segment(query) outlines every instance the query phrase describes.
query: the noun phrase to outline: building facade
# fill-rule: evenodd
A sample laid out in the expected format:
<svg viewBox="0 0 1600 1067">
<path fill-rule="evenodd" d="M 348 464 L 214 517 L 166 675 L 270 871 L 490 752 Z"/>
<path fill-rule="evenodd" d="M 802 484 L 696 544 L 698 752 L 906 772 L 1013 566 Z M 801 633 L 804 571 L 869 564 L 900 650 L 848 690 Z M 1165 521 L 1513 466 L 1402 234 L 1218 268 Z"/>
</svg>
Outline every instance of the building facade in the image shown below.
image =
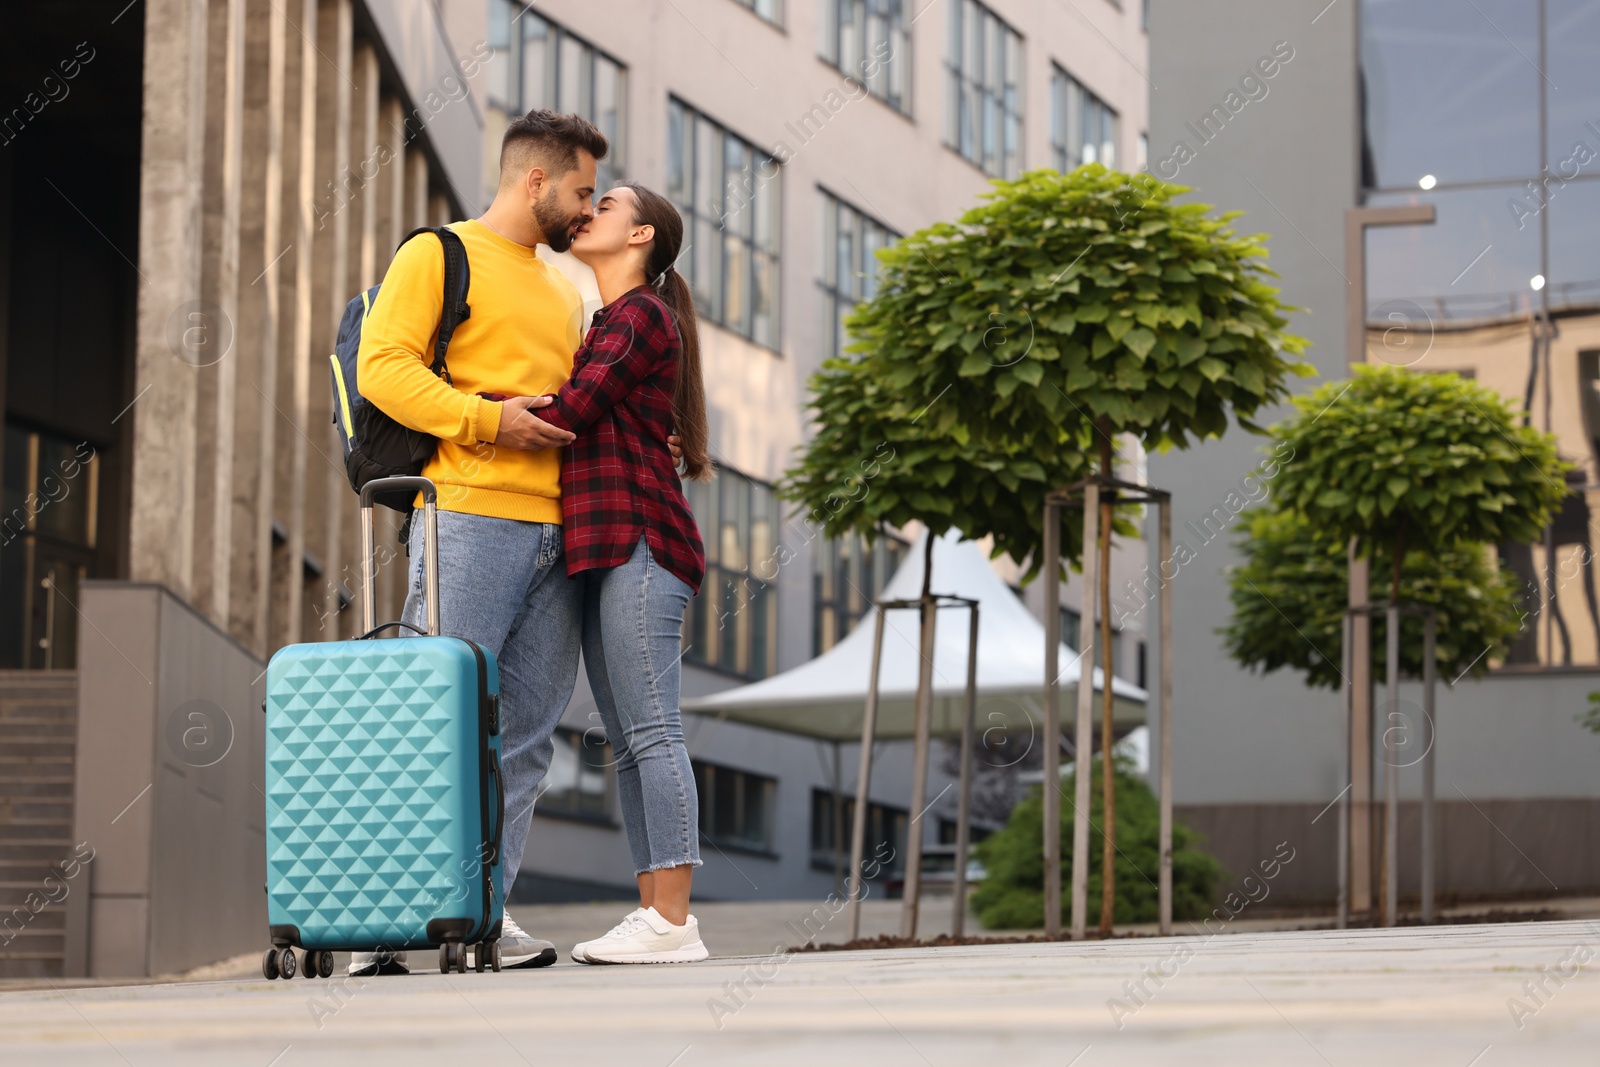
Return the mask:
<svg viewBox="0 0 1600 1067">
<path fill-rule="evenodd" d="M 0 973 L 161 973 L 253 947 L 262 934 L 245 921 L 262 881 L 260 673 L 270 652 L 286 643 L 354 635 L 356 511 L 332 427 L 328 355 L 345 301 L 377 280 L 408 229 L 457 217 L 479 202 L 482 118 L 469 87 L 488 59 L 482 6 L 413 0 L 109 0 L 8 5 L 0 17 L 6 60 L 0 82 L 0 361 L 4 400 L 4 534 L 0 546 L 0 913 Z M 381 611 L 393 614 L 402 585 L 392 564 L 380 589 Z"/>
<path fill-rule="evenodd" d="M 1290 327 L 1313 341 L 1308 357 L 1324 378 L 1343 378 L 1352 362 L 1377 362 L 1470 375 L 1501 392 L 1533 425 L 1557 434 L 1562 457 L 1576 463 L 1567 504 L 1539 544 L 1498 546 L 1500 557 L 1525 588 L 1523 633 L 1483 681 L 1443 679 L 1434 723 L 1422 716 L 1418 690 L 1406 685 L 1399 708 L 1384 707 L 1381 689 L 1354 733 L 1352 907 L 1361 913 L 1376 904 L 1385 730 L 1401 729 L 1401 898 L 1418 890 L 1420 749 L 1437 744 L 1440 891 L 1458 896 L 1567 892 L 1600 885 L 1592 841 L 1600 830 L 1600 740 L 1577 722 L 1599 680 L 1592 531 L 1596 480 L 1595 409 L 1600 270 L 1594 254 L 1600 221 L 1600 113 L 1593 58 L 1600 46 L 1600 5 L 1588 0 L 1531 0 L 1525 3 L 1367 1 L 1291 8 L 1267 3 L 1153 1 L 1150 170 L 1219 209 L 1242 209 L 1241 232 L 1266 231 L 1286 302 L 1301 307 Z M 1232 870 L 1245 871 L 1285 839 L 1299 850 L 1285 893 L 1332 900 L 1336 877 L 1335 817 L 1327 807 L 1343 792 L 1341 699 L 1284 676 L 1251 677 L 1227 659 L 1219 637 L 1238 515 L 1226 510 L 1175 580 L 1173 765 L 1180 814 L 1204 832 Z M 1237 432 L 1189 452 L 1152 458 L 1152 479 L 1175 490 L 1175 529 L 1199 528 L 1261 458 L 1258 440 Z M 1431 205 L 1432 222 L 1384 226 L 1377 209 Z"/>
<path fill-rule="evenodd" d="M 926 7 L 892 0 L 696 0 L 525 4 L 498 0 L 109 0 L 8 6 L 0 18 L 9 63 L 0 77 L 0 348 L 3 367 L 5 531 L 0 548 L 0 838 L 5 920 L 0 966 L 17 973 L 164 973 L 258 946 L 262 859 L 260 677 L 270 653 L 291 642 L 354 637 L 361 581 L 356 514 L 333 429 L 327 358 L 346 300 L 380 279 L 394 248 L 409 229 L 477 215 L 492 196 L 500 134 L 509 116 L 542 105 L 589 115 L 612 140 L 602 179 L 638 179 L 670 195 L 691 227 L 681 268 L 696 288 L 718 479 L 692 488 L 711 573 L 684 629 L 685 694 L 701 694 L 771 675 L 827 649 L 864 615 L 916 531 L 888 531 L 875 543 L 826 541 L 772 493 L 806 435 L 806 378 L 847 343 L 841 319 L 874 291 L 876 248 L 973 205 L 991 178 L 1094 160 L 1131 170 L 1142 164 L 1148 86 L 1142 6 L 1103 0 L 1068 6 L 961 0 Z M 817 897 L 836 887 L 836 782 L 853 782 L 855 753 L 699 716 L 690 719 L 707 863 L 696 884 L 706 898 Z M 522 890 L 540 900 L 624 894 L 632 882 L 598 715 L 581 679 L 535 819 Z M 949 769 L 936 758 L 928 819 L 909 809 L 909 752 L 886 743 L 869 804 L 874 838 L 947 837 Z M 378 614 L 395 616 L 405 588 L 393 514 L 380 514 Z M 597 306 L 592 278 L 568 257 L 555 258 Z M 1121 644 L 1118 673 L 1137 676 L 1141 643 Z"/>
<path fill-rule="evenodd" d="M 686 249 L 677 267 L 692 281 L 699 311 L 716 481 L 689 489 L 707 548 L 710 573 L 684 627 L 684 693 L 696 696 L 765 677 L 824 652 L 860 618 L 905 551 L 908 531 L 890 532 L 874 546 L 824 539 L 772 491 L 807 435 L 807 378 L 847 344 L 841 317 L 873 292 L 876 248 L 973 205 L 991 178 L 1094 160 L 1132 170 L 1141 165 L 1147 89 L 1141 7 L 1099 0 L 1073 8 L 1005 0 L 921 5 L 890 0 L 684 0 L 668 3 L 490 0 L 488 33 L 496 54 L 485 89 L 485 177 L 492 175 L 493 133 L 510 116 L 540 105 L 584 113 L 612 139 L 601 180 L 634 179 L 670 195 L 686 219 Z M 854 783 L 856 752 L 691 715 L 685 728 L 700 787 L 704 866 L 695 884 L 708 898 L 819 897 L 837 886 L 831 844 L 834 775 Z M 626 849 L 604 768 L 609 758 L 586 684 L 580 679 L 547 795 L 536 810 L 523 891 L 554 899 L 630 891 Z M 882 744 L 872 792 L 874 832 L 901 843 L 910 824 L 908 745 Z M 934 843 L 954 811 L 953 792 L 942 795 L 915 828 Z M 1131 637 L 1119 647 L 1119 673 L 1136 677 L 1141 643 Z M 594 307 L 598 295 L 584 267 L 557 256 Z M 929 799 L 950 781 L 936 759 Z M 1127 554 L 1129 575 L 1143 557 Z"/>
</svg>

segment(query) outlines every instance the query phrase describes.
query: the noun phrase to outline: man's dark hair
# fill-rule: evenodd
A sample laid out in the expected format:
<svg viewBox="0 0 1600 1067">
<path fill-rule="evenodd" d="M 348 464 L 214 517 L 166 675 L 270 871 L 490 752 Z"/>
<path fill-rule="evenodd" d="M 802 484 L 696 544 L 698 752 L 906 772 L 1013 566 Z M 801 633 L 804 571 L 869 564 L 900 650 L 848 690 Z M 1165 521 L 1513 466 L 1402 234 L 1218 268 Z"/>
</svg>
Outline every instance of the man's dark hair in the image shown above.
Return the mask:
<svg viewBox="0 0 1600 1067">
<path fill-rule="evenodd" d="M 508 125 L 503 138 L 500 161 L 502 178 L 508 173 L 521 173 L 534 166 L 542 167 L 552 180 L 558 180 L 577 165 L 578 150 L 586 151 L 597 160 L 605 158 L 609 147 L 606 138 L 592 123 L 578 115 L 538 109 L 512 120 Z"/>
</svg>

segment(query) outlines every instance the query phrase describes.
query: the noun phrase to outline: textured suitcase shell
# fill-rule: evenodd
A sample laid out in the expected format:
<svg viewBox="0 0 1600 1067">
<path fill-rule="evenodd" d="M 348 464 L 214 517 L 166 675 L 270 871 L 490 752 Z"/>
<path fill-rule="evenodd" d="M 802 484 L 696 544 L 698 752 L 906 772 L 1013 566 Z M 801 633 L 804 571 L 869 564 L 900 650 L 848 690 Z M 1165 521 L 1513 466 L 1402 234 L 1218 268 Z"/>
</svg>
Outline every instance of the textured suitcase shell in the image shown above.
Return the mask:
<svg viewBox="0 0 1600 1067">
<path fill-rule="evenodd" d="M 434 636 L 289 645 L 273 656 L 268 668 L 266 712 L 266 831 L 269 921 L 275 942 L 332 950 L 428 948 L 445 940 L 475 941 L 491 935 L 501 920 L 503 899 L 498 847 L 492 848 L 492 896 L 486 907 L 483 890 L 485 840 L 498 842 L 497 779 L 491 780 L 480 713 L 477 654 L 466 640 Z M 490 695 L 499 691 L 495 657 L 484 649 Z M 497 763 L 500 738 L 486 738 Z"/>
</svg>

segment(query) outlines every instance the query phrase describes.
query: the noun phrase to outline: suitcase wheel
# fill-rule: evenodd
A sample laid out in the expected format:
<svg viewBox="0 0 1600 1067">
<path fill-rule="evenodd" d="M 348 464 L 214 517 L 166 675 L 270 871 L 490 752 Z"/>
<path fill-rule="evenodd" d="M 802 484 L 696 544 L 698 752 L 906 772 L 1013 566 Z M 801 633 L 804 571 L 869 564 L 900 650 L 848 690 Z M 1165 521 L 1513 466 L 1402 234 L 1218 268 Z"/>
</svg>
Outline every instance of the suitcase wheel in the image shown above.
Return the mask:
<svg viewBox="0 0 1600 1067">
<path fill-rule="evenodd" d="M 298 970 L 296 957 L 292 948 L 286 947 L 277 951 L 276 965 L 279 977 L 286 979 L 291 979 L 296 976 Z"/>
<path fill-rule="evenodd" d="M 278 966 L 278 951 L 274 949 L 269 949 L 264 952 L 262 959 L 262 972 L 265 979 L 270 981 L 279 977 Z"/>
<path fill-rule="evenodd" d="M 480 943 L 474 946 L 473 953 L 474 970 L 480 974 L 485 972 L 487 963 L 487 945 L 484 943 Z"/>
<path fill-rule="evenodd" d="M 308 950 L 303 954 L 301 967 L 303 975 L 307 978 L 328 978 L 333 972 L 333 955 L 332 951 L 314 950 Z"/>
<path fill-rule="evenodd" d="M 457 942 L 448 942 L 440 946 L 439 969 L 441 974 L 448 974 L 453 971 L 464 975 L 467 969 L 466 946 Z"/>
<path fill-rule="evenodd" d="M 497 973 L 502 970 L 502 950 L 500 941 L 497 939 L 489 943 L 492 970 Z"/>
</svg>

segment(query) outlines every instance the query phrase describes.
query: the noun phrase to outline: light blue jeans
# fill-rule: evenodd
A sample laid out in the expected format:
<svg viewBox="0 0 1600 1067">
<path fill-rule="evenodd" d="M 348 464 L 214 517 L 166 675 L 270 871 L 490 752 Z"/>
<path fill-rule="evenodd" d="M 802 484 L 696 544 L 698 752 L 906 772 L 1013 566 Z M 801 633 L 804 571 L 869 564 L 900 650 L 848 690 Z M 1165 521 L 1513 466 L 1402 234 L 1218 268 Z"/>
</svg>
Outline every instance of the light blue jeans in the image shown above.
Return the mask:
<svg viewBox="0 0 1600 1067">
<path fill-rule="evenodd" d="M 438 511 L 441 631 L 446 635 L 474 641 L 496 655 L 500 679 L 501 761 L 506 788 L 505 822 L 502 841 L 504 891 L 508 899 L 523 855 L 536 794 L 553 758 L 552 734 L 570 700 L 576 679 L 582 611 L 582 582 L 569 579 L 564 568 L 562 526 Z M 420 629 L 426 629 L 422 513 L 417 511 L 410 530 L 410 584 L 402 619 Z"/>
<path fill-rule="evenodd" d="M 680 718 L 681 626 L 692 593 L 688 585 L 656 562 L 642 536 L 628 561 L 618 567 L 584 572 L 583 651 L 586 670 L 608 740 L 613 746 L 621 806 L 636 874 L 684 864 L 699 866 L 697 794 Z"/>
</svg>

